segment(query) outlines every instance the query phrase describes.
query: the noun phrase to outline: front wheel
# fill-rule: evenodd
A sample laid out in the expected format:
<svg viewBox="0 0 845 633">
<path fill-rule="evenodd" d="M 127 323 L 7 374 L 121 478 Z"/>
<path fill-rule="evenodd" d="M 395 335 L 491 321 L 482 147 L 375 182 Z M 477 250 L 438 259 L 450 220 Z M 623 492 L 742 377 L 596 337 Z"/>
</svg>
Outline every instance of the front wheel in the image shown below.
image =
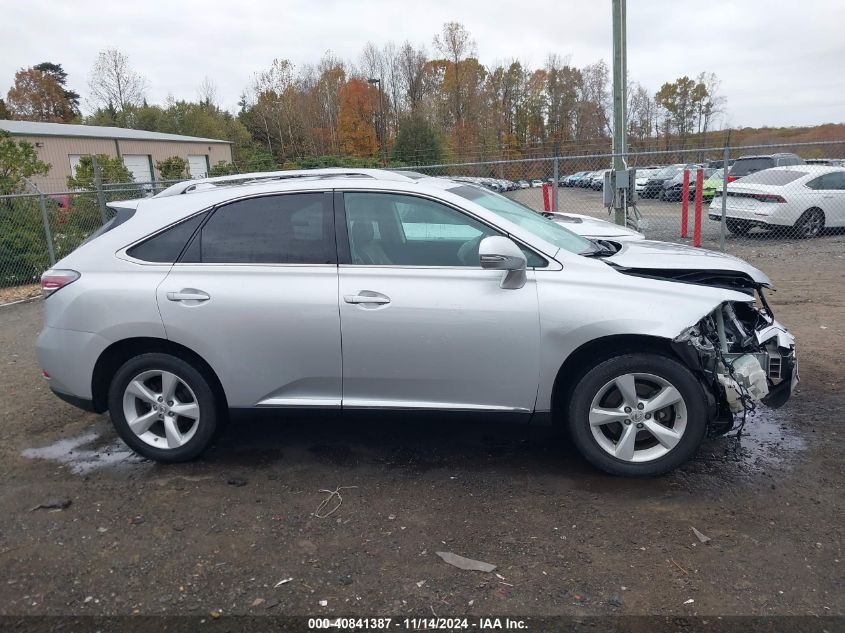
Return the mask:
<svg viewBox="0 0 845 633">
<path fill-rule="evenodd" d="M 684 463 L 694 455 L 705 435 L 707 424 L 707 411 L 703 390 L 695 376 L 681 364 L 665 356 L 643 353 L 621 355 L 602 362 L 588 371 L 576 385 L 569 407 L 569 426 L 574 442 L 585 458 L 595 466 L 611 474 L 630 476 L 651 476 L 665 473 Z"/>
<path fill-rule="evenodd" d="M 109 411 L 115 429 L 124 441 L 137 453 L 149 459 L 166 463 L 187 461 L 196 457 L 210 445 L 217 430 L 219 415 L 213 390 L 207 379 L 191 365 L 178 357 L 162 353 L 148 353 L 131 358 L 117 371 L 111 383 L 109 393 Z"/>
</svg>

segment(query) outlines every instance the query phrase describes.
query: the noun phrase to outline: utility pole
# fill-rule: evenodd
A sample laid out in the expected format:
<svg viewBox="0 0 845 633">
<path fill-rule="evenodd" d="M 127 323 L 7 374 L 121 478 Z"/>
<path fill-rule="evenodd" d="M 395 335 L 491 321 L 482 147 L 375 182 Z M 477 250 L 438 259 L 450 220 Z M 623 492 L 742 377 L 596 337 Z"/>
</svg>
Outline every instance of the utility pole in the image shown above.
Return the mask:
<svg viewBox="0 0 845 633">
<path fill-rule="evenodd" d="M 627 168 L 626 159 L 627 149 L 626 145 L 627 65 L 626 34 L 626 0 L 612 0 L 613 46 L 613 154 L 612 173 L 614 220 L 616 224 L 625 226 L 627 211 L 626 191 L 619 187 L 617 181 L 622 178 L 624 172 Z"/>
<path fill-rule="evenodd" d="M 380 78 L 370 78 L 366 80 L 370 85 L 374 84 L 378 85 L 379 105 L 379 119 L 380 123 L 378 127 L 378 134 L 380 149 L 380 155 L 383 166 L 387 164 L 386 155 L 386 141 L 385 137 L 386 133 L 386 127 L 384 117 L 384 100 L 383 96 L 382 83 Z"/>
</svg>

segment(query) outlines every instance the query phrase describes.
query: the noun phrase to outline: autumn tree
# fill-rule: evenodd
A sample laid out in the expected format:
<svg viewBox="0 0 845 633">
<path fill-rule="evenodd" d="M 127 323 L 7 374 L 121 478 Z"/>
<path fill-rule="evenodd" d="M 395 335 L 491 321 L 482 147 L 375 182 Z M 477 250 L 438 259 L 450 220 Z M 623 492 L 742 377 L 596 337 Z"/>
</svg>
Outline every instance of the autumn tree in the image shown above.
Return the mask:
<svg viewBox="0 0 845 633">
<path fill-rule="evenodd" d="M 475 56 L 476 46 L 468 31 L 460 22 L 448 22 L 443 25 L 441 33 L 435 36 L 433 41 L 435 48 L 451 63 L 452 80 L 445 85 L 446 89 L 450 95 L 453 108 L 452 112 L 454 123 L 459 124 L 463 122 L 463 112 L 464 104 L 462 100 L 462 93 L 464 89 L 464 81 L 459 63 L 468 57 Z"/>
<path fill-rule="evenodd" d="M 11 118 L 11 114 L 8 109 L 6 105 L 4 100 L 0 97 L 0 120 L 6 120 Z"/>
<path fill-rule="evenodd" d="M 49 171 L 51 165 L 40 160 L 33 145 L 26 141 L 16 141 L 6 130 L 0 130 L 0 196 L 14 193 L 25 179 L 35 175 L 46 175 Z"/>
<path fill-rule="evenodd" d="M 7 106 L 13 118 L 20 120 L 48 122 L 71 122 L 76 115 L 73 103 L 68 97 L 68 93 L 59 82 L 55 75 L 34 68 L 22 69 L 15 73 L 14 83 L 7 95 Z"/>
<path fill-rule="evenodd" d="M 672 83 L 664 83 L 655 96 L 656 103 L 666 111 L 666 123 L 676 131 L 681 143 L 681 147 L 685 148 L 690 133 L 694 131 L 697 118 L 699 114 L 702 102 L 707 99 L 708 93 L 705 85 L 686 76 L 682 76 Z"/>
<path fill-rule="evenodd" d="M 80 115 L 80 95 L 67 87 L 67 74 L 64 70 L 61 64 L 57 64 L 50 62 L 43 62 L 33 66 L 33 68 L 55 78 L 58 83 L 61 87 L 73 118 Z"/>
<path fill-rule="evenodd" d="M 338 133 L 342 151 L 349 155 L 361 157 L 371 157 L 376 155 L 378 151 L 378 142 L 375 126 L 375 119 L 378 107 L 378 99 L 377 90 L 365 81 L 356 78 L 349 81 L 340 88 L 340 107 L 338 123 Z"/>
<path fill-rule="evenodd" d="M 131 67 L 128 56 L 114 47 L 100 52 L 89 76 L 88 86 L 92 102 L 99 108 L 111 107 L 123 112 L 130 106 L 138 106 L 142 104 L 147 85 L 146 79 Z"/>
</svg>

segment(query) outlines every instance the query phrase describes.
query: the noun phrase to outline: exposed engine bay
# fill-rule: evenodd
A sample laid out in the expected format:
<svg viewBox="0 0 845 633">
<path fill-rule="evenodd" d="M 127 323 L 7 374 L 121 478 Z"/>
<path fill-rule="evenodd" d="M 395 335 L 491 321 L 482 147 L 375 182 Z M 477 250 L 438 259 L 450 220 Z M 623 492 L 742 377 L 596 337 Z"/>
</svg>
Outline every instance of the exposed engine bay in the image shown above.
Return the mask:
<svg viewBox="0 0 845 633">
<path fill-rule="evenodd" d="M 726 302 L 674 339 L 673 346 L 690 367 L 698 371 L 700 377 L 716 400 L 714 413 L 711 417 L 717 433 L 729 431 L 733 425 L 733 414 L 743 414 L 742 419 L 760 403 L 773 408 L 781 407 L 789 398 L 798 378 L 794 338 L 786 329 L 775 320 L 761 289 L 757 289 L 762 309 L 749 302 Z"/>
</svg>

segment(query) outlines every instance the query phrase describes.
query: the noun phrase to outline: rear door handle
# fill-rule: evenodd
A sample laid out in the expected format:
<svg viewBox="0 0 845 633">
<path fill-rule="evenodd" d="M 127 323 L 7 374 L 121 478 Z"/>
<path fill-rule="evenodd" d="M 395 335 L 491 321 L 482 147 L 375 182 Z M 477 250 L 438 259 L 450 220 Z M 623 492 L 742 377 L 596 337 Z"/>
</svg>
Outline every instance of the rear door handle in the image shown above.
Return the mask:
<svg viewBox="0 0 845 633">
<path fill-rule="evenodd" d="M 390 303 L 389 297 L 372 291 L 361 291 L 361 293 L 354 295 L 344 295 L 344 302 L 351 304 L 376 304 L 381 305 Z"/>
<path fill-rule="evenodd" d="M 183 289 L 179 291 L 166 292 L 167 299 L 171 301 L 195 301 L 200 302 L 210 300 L 210 295 L 200 290 L 192 289 Z"/>
</svg>

